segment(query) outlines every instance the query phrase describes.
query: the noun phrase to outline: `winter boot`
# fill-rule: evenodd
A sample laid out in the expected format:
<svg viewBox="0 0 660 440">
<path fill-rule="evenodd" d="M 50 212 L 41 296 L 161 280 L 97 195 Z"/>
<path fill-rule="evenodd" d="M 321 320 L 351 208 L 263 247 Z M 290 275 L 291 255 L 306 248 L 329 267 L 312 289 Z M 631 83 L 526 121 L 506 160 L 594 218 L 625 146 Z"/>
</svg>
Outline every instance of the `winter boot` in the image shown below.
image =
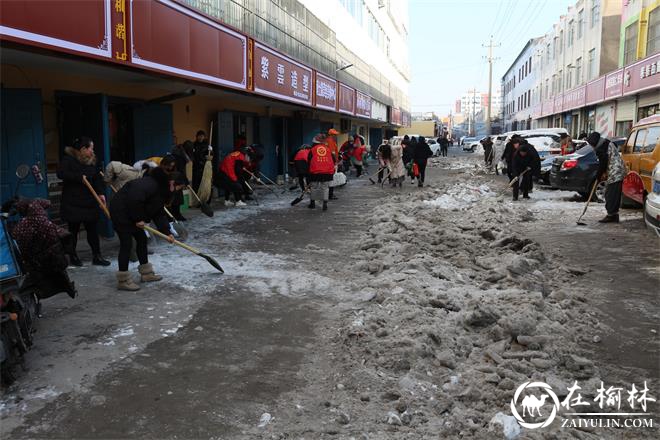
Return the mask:
<svg viewBox="0 0 660 440">
<path fill-rule="evenodd" d="M 323 211 L 327 211 L 328 207 L 328 203 L 327 201 L 323 201 L 322 211 L 323 209 Z"/>
<path fill-rule="evenodd" d="M 136 291 L 140 289 L 140 286 L 135 283 L 132 278 L 130 272 L 126 271 L 118 271 L 116 275 L 117 277 L 117 289 L 119 290 L 132 291 Z"/>
<path fill-rule="evenodd" d="M 608 215 L 599 221 L 599 223 L 619 223 L 619 215 L 617 214 L 613 214 L 615 215 Z"/>
<path fill-rule="evenodd" d="M 108 266 L 111 264 L 110 261 L 104 259 L 101 254 L 95 254 L 93 257 L 92 265 L 103 266 Z"/>
<path fill-rule="evenodd" d="M 314 209 L 316 205 L 315 206 L 315 202 L 313 199 L 308 206 L 309 209 Z"/>
<path fill-rule="evenodd" d="M 78 254 L 73 254 L 69 256 L 69 262 L 71 266 L 80 267 L 84 266 L 83 265 L 82 261 L 81 261 L 77 255 Z"/>
<path fill-rule="evenodd" d="M 247 204 L 241 200 L 237 200 L 239 201 L 236 201 L 235 206 L 238 207 L 242 207 L 247 206 Z"/>
<path fill-rule="evenodd" d="M 162 276 L 155 274 L 151 263 L 147 263 L 138 266 L 138 270 L 141 276 L 141 282 L 151 282 L 158 281 L 162 280 Z"/>
</svg>

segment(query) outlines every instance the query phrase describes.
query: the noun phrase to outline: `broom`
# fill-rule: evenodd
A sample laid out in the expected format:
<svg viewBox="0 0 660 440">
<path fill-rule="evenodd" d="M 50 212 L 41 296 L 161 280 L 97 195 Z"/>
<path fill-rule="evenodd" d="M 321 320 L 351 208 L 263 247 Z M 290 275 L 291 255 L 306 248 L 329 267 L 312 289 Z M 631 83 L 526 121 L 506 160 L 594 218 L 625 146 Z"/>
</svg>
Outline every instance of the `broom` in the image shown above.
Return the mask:
<svg viewBox="0 0 660 440">
<path fill-rule="evenodd" d="M 581 221 L 583 217 L 586 213 L 594 194 L 599 182 L 598 179 L 596 179 L 593 186 L 582 213 L 579 217 L 576 223 L 581 226 L 585 226 L 587 224 Z"/>
<path fill-rule="evenodd" d="M 204 168 L 200 185 L 198 189 L 198 194 L 200 201 L 200 205 L 202 201 L 206 202 L 210 199 L 211 195 L 212 187 L 213 169 L 212 162 L 212 154 L 208 152 Z M 213 120 L 211 123 L 211 128 L 209 136 L 209 146 L 213 145 L 212 144 L 213 126 Z"/>
<path fill-rule="evenodd" d="M 265 187 L 270 191 L 277 197 L 279 197 L 279 196 L 271 187 L 267 185 L 262 181 L 260 177 L 257 176 L 245 168 L 243 168 L 244 173 L 245 172 L 256 180 L 256 182 Z"/>
<path fill-rule="evenodd" d="M 224 273 L 223 269 L 217 261 L 210 256 L 202 253 L 198 250 L 179 241 L 173 240 L 171 243 L 191 252 L 205 259 L 215 268 L 222 273 Z M 85 176 L 83 174 L 83 182 L 96 200 L 99 206 L 109 220 L 111 219 L 109 211 L 104 202 L 102 201 Z M 144 225 L 144 230 L 169 242 L 169 237 L 157 230 L 147 225 Z"/>
</svg>

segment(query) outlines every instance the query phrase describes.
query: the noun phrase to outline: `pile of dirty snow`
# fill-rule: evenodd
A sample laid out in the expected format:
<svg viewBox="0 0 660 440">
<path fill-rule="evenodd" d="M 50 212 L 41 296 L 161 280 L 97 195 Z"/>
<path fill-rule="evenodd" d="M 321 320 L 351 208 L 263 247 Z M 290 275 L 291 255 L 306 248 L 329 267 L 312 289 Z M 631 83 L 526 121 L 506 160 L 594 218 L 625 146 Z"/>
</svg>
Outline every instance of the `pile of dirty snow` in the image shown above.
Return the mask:
<svg viewBox="0 0 660 440">
<path fill-rule="evenodd" d="M 449 209 L 453 210 L 462 209 L 466 209 L 484 197 L 494 197 L 495 195 L 487 185 L 483 184 L 477 187 L 463 183 L 451 186 L 445 193 L 434 199 L 430 200 L 424 200 L 423 205 L 431 207 L 436 207 L 442 209 Z"/>
</svg>

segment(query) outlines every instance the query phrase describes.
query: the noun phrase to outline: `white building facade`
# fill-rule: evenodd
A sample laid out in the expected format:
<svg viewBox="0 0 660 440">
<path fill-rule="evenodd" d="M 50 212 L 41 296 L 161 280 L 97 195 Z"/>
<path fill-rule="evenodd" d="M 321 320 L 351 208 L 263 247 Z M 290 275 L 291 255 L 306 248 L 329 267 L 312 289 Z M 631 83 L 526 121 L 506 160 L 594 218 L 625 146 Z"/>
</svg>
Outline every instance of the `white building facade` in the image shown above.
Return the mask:
<svg viewBox="0 0 660 440">
<path fill-rule="evenodd" d="M 528 41 L 518 56 L 501 79 L 501 86 L 503 131 L 530 129 L 532 125 L 532 111 L 534 107 L 535 90 L 537 86 L 535 58 L 536 51 L 541 38 L 536 38 Z"/>
</svg>

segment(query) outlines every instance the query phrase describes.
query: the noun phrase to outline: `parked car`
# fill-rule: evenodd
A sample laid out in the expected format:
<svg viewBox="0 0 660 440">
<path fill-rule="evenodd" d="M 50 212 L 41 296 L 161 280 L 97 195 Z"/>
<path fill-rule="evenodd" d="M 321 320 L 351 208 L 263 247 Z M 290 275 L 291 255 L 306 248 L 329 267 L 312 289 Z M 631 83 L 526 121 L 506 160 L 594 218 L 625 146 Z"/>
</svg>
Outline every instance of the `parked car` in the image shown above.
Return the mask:
<svg viewBox="0 0 660 440">
<path fill-rule="evenodd" d="M 654 169 L 652 177 L 652 191 L 648 193 L 645 203 L 645 221 L 648 227 L 654 230 L 660 238 L 660 163 L 657 163 Z"/>
<path fill-rule="evenodd" d="M 439 156 L 440 154 L 440 145 L 436 140 L 436 138 L 426 138 L 426 141 L 430 148 L 434 156 Z"/>
<path fill-rule="evenodd" d="M 618 137 L 610 139 L 618 148 L 620 153 L 623 153 L 623 148 L 627 139 L 626 137 Z"/>
<path fill-rule="evenodd" d="M 463 139 L 462 147 L 463 151 L 467 151 L 474 152 L 476 148 L 480 145 L 479 142 L 479 138 L 475 137 L 467 137 Z"/>
<path fill-rule="evenodd" d="M 552 187 L 562 190 L 571 191 L 575 191 L 584 197 L 588 197 L 595 181 L 598 168 L 598 160 L 594 150 L 591 146 L 587 145 L 570 155 L 553 157 L 552 166 L 550 172 L 549 181 Z M 594 197 L 596 201 L 604 201 L 605 182 L 600 182 L 597 187 Z"/>
<path fill-rule="evenodd" d="M 631 200 L 643 206 L 645 197 L 653 191 L 652 175 L 657 164 L 660 160 L 660 115 L 656 115 L 641 120 L 634 125 L 623 147 L 622 157 L 629 171 L 624 181 L 623 187 L 624 203 Z"/>
</svg>

